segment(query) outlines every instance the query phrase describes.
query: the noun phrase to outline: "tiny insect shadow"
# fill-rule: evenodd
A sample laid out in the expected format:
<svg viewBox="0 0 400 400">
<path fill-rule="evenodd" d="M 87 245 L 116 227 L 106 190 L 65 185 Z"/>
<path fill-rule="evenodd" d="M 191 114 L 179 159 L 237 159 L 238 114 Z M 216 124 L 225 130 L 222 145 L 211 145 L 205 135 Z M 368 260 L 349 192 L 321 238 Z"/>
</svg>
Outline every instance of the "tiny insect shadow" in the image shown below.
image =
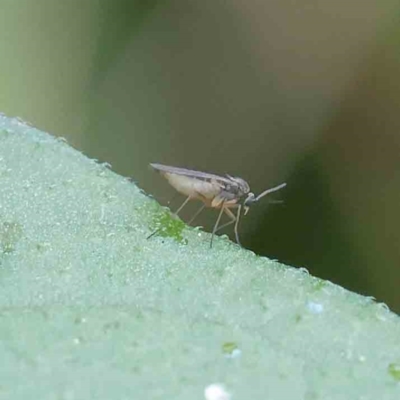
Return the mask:
<svg viewBox="0 0 400 400">
<path fill-rule="evenodd" d="M 206 207 L 220 209 L 216 222 L 213 228 L 210 243 L 210 248 L 212 248 L 213 240 L 216 233 L 226 227 L 234 224 L 234 230 L 236 241 L 242 247 L 239 239 L 238 228 L 239 222 L 241 215 L 246 215 L 249 210 L 250 206 L 257 202 L 266 195 L 279 190 L 286 186 L 286 182 L 275 187 L 266 190 L 257 196 L 250 192 L 250 188 L 247 182 L 241 178 L 228 175 L 222 176 L 204 172 L 154 163 L 149 165 L 164 177 L 175 190 L 186 196 L 186 199 L 173 215 L 177 216 L 189 201 L 194 200 L 199 200 L 203 203 L 193 216 L 188 223 L 190 225 Z M 229 217 L 229 221 L 219 226 L 223 212 Z M 146 239 L 149 239 L 158 233 L 161 229 L 161 227 L 150 234 Z M 236 209 L 236 215 L 231 211 Z"/>
</svg>

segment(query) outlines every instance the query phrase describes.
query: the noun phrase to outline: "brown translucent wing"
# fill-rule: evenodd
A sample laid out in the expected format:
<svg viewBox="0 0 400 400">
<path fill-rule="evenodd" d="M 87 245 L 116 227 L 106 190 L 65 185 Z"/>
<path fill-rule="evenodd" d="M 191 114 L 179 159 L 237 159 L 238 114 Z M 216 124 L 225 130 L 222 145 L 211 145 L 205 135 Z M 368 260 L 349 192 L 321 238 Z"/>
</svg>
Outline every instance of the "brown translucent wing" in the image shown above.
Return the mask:
<svg viewBox="0 0 400 400">
<path fill-rule="evenodd" d="M 224 186 L 229 185 L 235 185 L 235 183 L 232 179 L 209 173 L 193 170 L 182 168 L 164 165 L 155 163 L 150 163 L 151 167 L 158 171 L 163 172 L 171 173 L 201 180 L 209 181 L 214 180 L 218 182 Z"/>
</svg>

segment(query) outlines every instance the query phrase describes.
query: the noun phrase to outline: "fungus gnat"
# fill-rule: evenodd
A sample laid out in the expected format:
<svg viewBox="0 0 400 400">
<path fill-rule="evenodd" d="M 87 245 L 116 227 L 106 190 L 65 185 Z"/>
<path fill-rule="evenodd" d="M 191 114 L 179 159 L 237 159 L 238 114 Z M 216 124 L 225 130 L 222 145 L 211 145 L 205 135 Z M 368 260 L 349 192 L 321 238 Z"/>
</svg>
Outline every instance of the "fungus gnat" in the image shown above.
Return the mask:
<svg viewBox="0 0 400 400">
<path fill-rule="evenodd" d="M 205 207 L 220 209 L 217 220 L 213 228 L 210 244 L 212 248 L 213 239 L 216 232 L 234 223 L 234 232 L 237 243 L 241 246 L 238 233 L 238 228 L 239 220 L 243 209 L 243 214 L 246 215 L 251 205 L 257 202 L 266 195 L 281 189 L 286 186 L 286 182 L 275 187 L 266 190 L 257 196 L 250 192 L 250 188 L 247 182 L 241 178 L 228 175 L 222 176 L 204 172 L 159 164 L 153 162 L 150 166 L 164 176 L 172 187 L 180 193 L 186 196 L 186 199 L 174 214 L 177 216 L 178 214 L 190 200 L 200 200 L 203 204 L 188 223 L 190 224 L 196 218 Z M 229 217 L 230 221 L 220 226 L 219 225 L 223 212 Z M 149 239 L 161 229 L 157 229 L 148 237 Z M 232 211 L 232 209 L 237 209 L 236 216 Z"/>
</svg>

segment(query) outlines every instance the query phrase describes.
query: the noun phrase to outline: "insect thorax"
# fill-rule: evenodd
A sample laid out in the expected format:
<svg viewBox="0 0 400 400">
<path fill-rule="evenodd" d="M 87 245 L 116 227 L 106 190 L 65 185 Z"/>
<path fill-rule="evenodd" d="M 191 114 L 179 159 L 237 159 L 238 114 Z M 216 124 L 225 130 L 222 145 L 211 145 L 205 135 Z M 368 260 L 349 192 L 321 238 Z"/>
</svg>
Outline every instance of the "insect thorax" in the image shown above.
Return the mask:
<svg viewBox="0 0 400 400">
<path fill-rule="evenodd" d="M 224 188 L 225 191 L 233 194 L 238 198 L 242 197 L 244 195 L 250 192 L 250 188 L 247 182 L 241 178 L 237 177 L 230 177 L 229 175 L 229 180 L 233 183 L 231 184 L 226 184 Z"/>
</svg>

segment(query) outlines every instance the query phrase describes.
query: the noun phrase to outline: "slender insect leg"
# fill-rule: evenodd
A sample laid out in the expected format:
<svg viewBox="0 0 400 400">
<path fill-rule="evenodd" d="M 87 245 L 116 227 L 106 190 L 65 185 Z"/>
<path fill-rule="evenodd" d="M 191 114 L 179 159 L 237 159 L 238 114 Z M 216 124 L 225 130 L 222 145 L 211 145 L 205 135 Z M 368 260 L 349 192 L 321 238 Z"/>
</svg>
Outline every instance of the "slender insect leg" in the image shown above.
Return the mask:
<svg viewBox="0 0 400 400">
<path fill-rule="evenodd" d="M 227 227 L 228 226 L 232 225 L 236 220 L 236 217 L 235 220 L 232 220 L 223 224 L 224 225 L 219 226 L 215 233 L 216 233 L 221 230 Z"/>
<path fill-rule="evenodd" d="M 234 228 L 235 235 L 237 243 L 242 247 L 243 247 L 240 242 L 239 238 L 238 229 L 239 220 L 242 206 L 240 205 L 239 204 L 236 218 L 236 222 Z"/>
<path fill-rule="evenodd" d="M 212 248 L 213 239 L 219 223 L 225 208 L 224 209 L 224 205 L 222 202 L 221 209 L 221 210 L 219 214 L 216 222 L 213 229 L 212 234 L 212 235 L 210 243 L 210 248 Z"/>
<path fill-rule="evenodd" d="M 203 210 L 206 207 L 204 203 L 196 212 L 187 224 L 190 225 L 195 219 Z"/>
<path fill-rule="evenodd" d="M 191 196 L 188 196 L 181 206 L 178 209 L 175 213 L 173 213 L 174 216 L 178 216 L 178 214 L 190 200 L 191 198 Z M 147 239 L 150 239 L 152 237 L 162 229 L 163 228 L 158 228 L 147 237 Z"/>
<path fill-rule="evenodd" d="M 226 214 L 231 220 L 218 227 L 219 228 L 215 231 L 217 232 L 228 226 L 229 226 L 234 223 L 235 223 L 236 219 L 236 216 L 227 208 L 226 207 L 224 211 Z"/>
<path fill-rule="evenodd" d="M 181 206 L 178 209 L 173 215 L 178 216 L 178 214 L 190 200 L 191 198 L 191 196 L 188 196 Z"/>
<path fill-rule="evenodd" d="M 225 208 L 225 213 L 231 218 L 231 222 L 230 220 L 229 223 L 224 224 L 222 227 L 235 223 L 234 231 L 235 233 L 235 238 L 238 244 L 242 247 L 241 243 L 239 239 L 238 231 L 238 227 L 239 219 L 241 211 L 242 206 L 240 205 L 237 206 L 238 210 L 236 217 L 231 210 L 227 208 Z"/>
</svg>

